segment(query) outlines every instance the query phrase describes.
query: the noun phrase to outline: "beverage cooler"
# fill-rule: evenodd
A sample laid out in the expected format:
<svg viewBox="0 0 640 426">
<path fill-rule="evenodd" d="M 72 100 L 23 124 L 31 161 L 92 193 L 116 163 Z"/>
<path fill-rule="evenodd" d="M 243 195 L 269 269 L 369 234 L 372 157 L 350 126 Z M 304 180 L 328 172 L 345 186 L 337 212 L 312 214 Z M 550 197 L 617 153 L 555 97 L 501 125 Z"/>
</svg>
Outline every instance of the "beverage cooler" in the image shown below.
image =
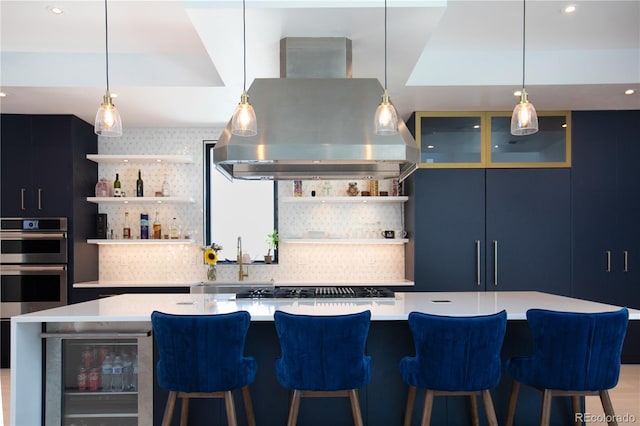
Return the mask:
<svg viewBox="0 0 640 426">
<path fill-rule="evenodd" d="M 45 415 L 45 425 L 80 426 L 132 426 L 153 424 L 153 345 L 149 326 L 138 328 L 133 324 L 97 323 L 93 325 L 84 323 L 79 331 L 73 324 L 47 324 L 47 329 L 42 335 L 46 346 L 44 411 Z"/>
</svg>

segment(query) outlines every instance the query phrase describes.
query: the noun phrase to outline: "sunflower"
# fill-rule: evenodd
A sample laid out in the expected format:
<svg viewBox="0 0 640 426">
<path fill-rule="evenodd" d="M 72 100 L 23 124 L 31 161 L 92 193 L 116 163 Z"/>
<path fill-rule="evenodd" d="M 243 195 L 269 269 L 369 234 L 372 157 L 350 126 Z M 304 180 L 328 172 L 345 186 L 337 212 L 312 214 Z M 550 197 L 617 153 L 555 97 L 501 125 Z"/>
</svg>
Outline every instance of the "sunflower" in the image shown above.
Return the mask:
<svg viewBox="0 0 640 426">
<path fill-rule="evenodd" d="M 209 265 L 214 265 L 218 262 L 218 257 L 217 253 L 213 248 L 209 247 L 204 252 L 204 262 Z"/>
</svg>

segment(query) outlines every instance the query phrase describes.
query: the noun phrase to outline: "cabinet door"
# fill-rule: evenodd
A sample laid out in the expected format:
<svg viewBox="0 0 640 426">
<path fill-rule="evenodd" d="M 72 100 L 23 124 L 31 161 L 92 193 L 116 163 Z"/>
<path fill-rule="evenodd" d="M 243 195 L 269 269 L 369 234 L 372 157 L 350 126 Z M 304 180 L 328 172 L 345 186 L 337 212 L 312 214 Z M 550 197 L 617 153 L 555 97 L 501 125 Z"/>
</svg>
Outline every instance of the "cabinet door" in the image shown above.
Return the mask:
<svg viewBox="0 0 640 426">
<path fill-rule="evenodd" d="M 640 147 L 636 142 L 640 124 L 640 111 L 590 111 L 573 113 L 574 130 L 573 167 L 572 189 L 573 193 L 573 295 L 580 298 L 640 308 L 640 223 L 640 203 L 637 196 L 640 186 L 640 172 L 637 166 L 637 159 L 640 154 Z"/>
<path fill-rule="evenodd" d="M 640 111 L 620 111 L 616 123 L 619 127 L 620 158 L 617 169 L 619 173 L 619 185 L 617 210 L 619 214 L 619 248 L 621 252 L 618 260 L 623 263 L 617 268 L 621 277 L 620 296 L 617 301 L 618 304 L 640 309 L 640 171 L 638 161 L 640 154 L 640 144 L 637 137 L 640 133 Z"/>
<path fill-rule="evenodd" d="M 486 214 L 487 290 L 506 290 L 510 291 L 523 290 L 539 291 L 565 295 L 570 295 L 571 274 L 570 187 L 570 169 L 489 169 L 486 178 Z"/>
<path fill-rule="evenodd" d="M 73 181 L 72 174 L 74 165 L 72 161 L 73 139 L 72 141 L 70 116 L 61 116 L 44 115 L 32 117 L 32 132 L 33 154 L 32 159 L 34 202 L 37 214 L 43 216 L 72 216 L 71 206 L 73 195 Z"/>
<path fill-rule="evenodd" d="M 478 266 L 484 264 L 484 253 L 479 246 L 484 240 L 485 214 L 485 169 L 421 169 L 415 172 L 415 222 L 414 271 L 415 291 L 467 291 L 484 290 L 484 268 Z"/>
<path fill-rule="evenodd" d="M 32 154 L 31 149 L 31 135 L 30 131 L 31 121 L 30 116 L 26 115 L 2 114 L 0 128 L 1 132 L 0 139 L 1 152 L 0 156 L 2 177 L 1 182 L 1 213 L 3 217 L 20 217 L 28 214 L 26 209 L 30 209 L 34 194 L 31 188 L 31 172 L 30 163 Z"/>
</svg>

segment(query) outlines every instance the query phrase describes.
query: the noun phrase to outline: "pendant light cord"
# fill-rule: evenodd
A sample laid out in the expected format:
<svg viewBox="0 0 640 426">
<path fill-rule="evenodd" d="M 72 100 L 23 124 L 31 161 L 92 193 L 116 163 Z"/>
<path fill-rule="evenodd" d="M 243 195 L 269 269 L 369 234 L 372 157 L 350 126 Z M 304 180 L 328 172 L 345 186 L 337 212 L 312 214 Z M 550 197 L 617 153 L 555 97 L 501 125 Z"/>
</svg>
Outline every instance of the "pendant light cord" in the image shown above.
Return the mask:
<svg viewBox="0 0 640 426">
<path fill-rule="evenodd" d="M 246 11 L 245 0 L 243 0 L 243 92 L 246 93 Z"/>
<path fill-rule="evenodd" d="M 109 90 L 109 66 L 108 43 L 108 17 L 107 4 L 107 0 L 105 0 L 104 4 L 105 6 L 105 52 L 106 62 L 105 60 L 106 68 L 106 86 L 108 92 Z"/>
<path fill-rule="evenodd" d="M 387 0 L 385 0 L 384 13 L 384 86 L 385 92 L 387 89 Z"/>
<path fill-rule="evenodd" d="M 523 26 L 522 49 L 522 87 L 524 91 L 525 85 L 525 54 L 526 20 L 526 0 L 523 0 Z"/>
</svg>

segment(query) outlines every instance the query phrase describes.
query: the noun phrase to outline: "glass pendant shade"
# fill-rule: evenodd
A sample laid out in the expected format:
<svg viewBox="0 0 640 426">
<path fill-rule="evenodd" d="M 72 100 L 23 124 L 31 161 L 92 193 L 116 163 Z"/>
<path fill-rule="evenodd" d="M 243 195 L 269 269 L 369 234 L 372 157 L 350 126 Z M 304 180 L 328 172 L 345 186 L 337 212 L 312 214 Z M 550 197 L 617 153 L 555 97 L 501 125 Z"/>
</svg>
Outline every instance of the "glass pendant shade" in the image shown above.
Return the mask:
<svg viewBox="0 0 640 426">
<path fill-rule="evenodd" d="M 374 133 L 378 135 L 389 135 L 397 133 L 398 121 L 397 113 L 394 106 L 390 101 L 387 91 L 385 90 L 380 103 L 376 110 L 374 118 Z"/>
<path fill-rule="evenodd" d="M 511 124 L 511 134 L 517 136 L 529 135 L 537 132 L 539 129 L 537 113 L 532 103 L 529 102 L 526 91 L 523 88 L 520 101 L 515 107 L 512 115 Z"/>
<path fill-rule="evenodd" d="M 234 135 L 246 137 L 255 136 L 257 133 L 257 121 L 255 112 L 252 106 L 249 102 L 249 98 L 246 90 L 241 96 L 241 100 L 233 113 L 231 130 Z"/>
<path fill-rule="evenodd" d="M 103 101 L 96 115 L 94 129 L 95 133 L 100 136 L 109 137 L 118 137 L 122 136 L 122 122 L 118 111 L 113 103 L 109 92 L 107 91 L 104 96 Z"/>
</svg>

